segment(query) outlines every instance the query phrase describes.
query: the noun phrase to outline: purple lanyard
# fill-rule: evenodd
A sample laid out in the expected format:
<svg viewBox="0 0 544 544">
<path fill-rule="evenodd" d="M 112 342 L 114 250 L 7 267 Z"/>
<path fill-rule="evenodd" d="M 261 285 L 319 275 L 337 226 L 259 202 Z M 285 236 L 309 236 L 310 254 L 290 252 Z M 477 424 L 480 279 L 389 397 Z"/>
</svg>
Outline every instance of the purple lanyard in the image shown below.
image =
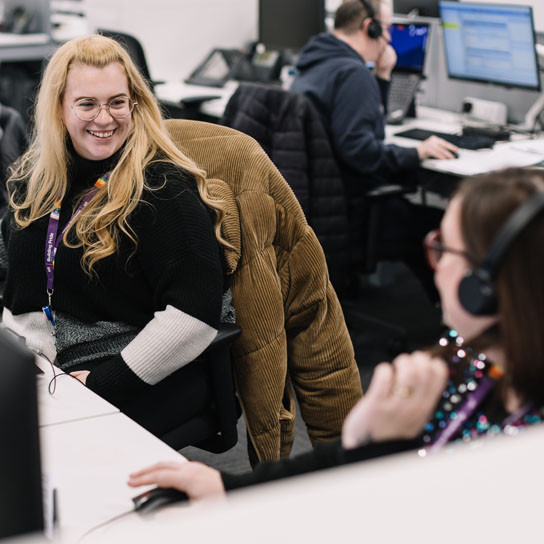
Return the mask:
<svg viewBox="0 0 544 544">
<path fill-rule="evenodd" d="M 459 430 L 463 424 L 474 412 L 491 390 L 496 382 L 498 378 L 502 376 L 502 371 L 494 365 L 489 369 L 489 374 L 481 379 L 477 387 L 473 392 L 469 394 L 464 402 L 457 411 L 457 417 L 449 421 L 447 426 L 438 434 L 428 449 L 429 452 L 435 451 L 447 443 Z"/>
<path fill-rule="evenodd" d="M 95 182 L 94 186 L 84 198 L 64 228 L 59 236 L 57 236 L 62 201 L 59 200 L 55 201 L 55 207 L 50 215 L 45 245 L 45 267 L 47 282 L 47 286 L 48 304 L 42 308 L 45 315 L 52 326 L 52 334 L 54 334 L 55 320 L 52 308 L 52 297 L 54 290 L 54 274 L 55 258 L 58 247 L 66 231 L 92 199 L 98 190 L 106 185 L 112 172 L 108 172 L 103 175 Z"/>
</svg>

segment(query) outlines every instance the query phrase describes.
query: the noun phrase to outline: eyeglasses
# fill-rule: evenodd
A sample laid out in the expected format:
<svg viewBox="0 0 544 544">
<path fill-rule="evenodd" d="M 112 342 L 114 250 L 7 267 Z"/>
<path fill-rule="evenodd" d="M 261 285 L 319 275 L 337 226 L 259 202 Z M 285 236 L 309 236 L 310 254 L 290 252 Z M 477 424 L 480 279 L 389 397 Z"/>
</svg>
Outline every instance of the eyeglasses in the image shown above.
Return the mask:
<svg viewBox="0 0 544 544">
<path fill-rule="evenodd" d="M 83 121 L 92 121 L 98 117 L 103 106 L 107 110 L 110 116 L 117 119 L 125 118 L 129 116 L 137 103 L 132 101 L 126 96 L 120 96 L 110 101 L 109 103 L 103 104 L 91 99 L 80 99 L 70 106 L 77 118 Z"/>
<path fill-rule="evenodd" d="M 441 242 L 441 231 L 437 229 L 428 233 L 423 243 L 426 253 L 426 258 L 431 269 L 435 270 L 439 261 L 446 252 L 462 256 L 472 263 L 473 260 L 468 253 L 464 251 L 446 247 Z"/>
</svg>

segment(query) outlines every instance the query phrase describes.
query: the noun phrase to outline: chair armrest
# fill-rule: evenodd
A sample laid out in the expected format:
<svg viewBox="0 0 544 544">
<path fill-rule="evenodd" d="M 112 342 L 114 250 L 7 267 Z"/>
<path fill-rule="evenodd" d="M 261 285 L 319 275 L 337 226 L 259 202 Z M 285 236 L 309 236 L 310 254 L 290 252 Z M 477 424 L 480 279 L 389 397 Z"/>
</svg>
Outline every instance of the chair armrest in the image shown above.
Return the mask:
<svg viewBox="0 0 544 544">
<path fill-rule="evenodd" d="M 412 191 L 413 189 L 409 187 L 405 187 L 398 185 L 383 185 L 369 191 L 365 194 L 366 198 L 373 200 L 381 199 L 396 196 L 400 196 L 408 193 Z"/>
<path fill-rule="evenodd" d="M 202 354 L 205 355 L 211 352 L 226 346 L 230 345 L 241 333 L 241 329 L 238 325 L 229 323 L 221 323 L 218 330 L 217 335 L 208 347 Z"/>
</svg>

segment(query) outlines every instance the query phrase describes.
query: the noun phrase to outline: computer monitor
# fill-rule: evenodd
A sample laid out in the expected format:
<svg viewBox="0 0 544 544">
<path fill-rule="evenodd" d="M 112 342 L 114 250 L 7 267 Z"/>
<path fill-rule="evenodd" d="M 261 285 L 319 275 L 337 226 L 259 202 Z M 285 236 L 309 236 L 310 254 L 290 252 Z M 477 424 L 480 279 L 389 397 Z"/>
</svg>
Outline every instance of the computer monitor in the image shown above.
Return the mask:
<svg viewBox="0 0 544 544">
<path fill-rule="evenodd" d="M 311 37 L 325 30 L 325 0 L 259 0 L 259 41 L 269 49 L 296 50 L 302 48 Z"/>
<path fill-rule="evenodd" d="M 397 14 L 412 14 L 420 16 L 439 18 L 438 0 L 393 0 L 393 11 Z"/>
<path fill-rule="evenodd" d="M 413 22 L 415 23 L 395 23 L 390 27 L 391 43 L 397 55 L 397 62 L 395 66 L 395 72 L 402 72 L 423 74 L 424 63 L 429 37 L 429 23 Z"/>
<path fill-rule="evenodd" d="M 439 4 L 448 77 L 458 79 L 499 84 L 504 86 L 540 90 L 540 80 L 532 12 L 530 6 L 455 2 L 443 0 Z"/>
<path fill-rule="evenodd" d="M 43 530 L 44 526 L 39 435 L 34 355 L 8 331 L 0 327 L 0 539 L 12 536 Z"/>
</svg>

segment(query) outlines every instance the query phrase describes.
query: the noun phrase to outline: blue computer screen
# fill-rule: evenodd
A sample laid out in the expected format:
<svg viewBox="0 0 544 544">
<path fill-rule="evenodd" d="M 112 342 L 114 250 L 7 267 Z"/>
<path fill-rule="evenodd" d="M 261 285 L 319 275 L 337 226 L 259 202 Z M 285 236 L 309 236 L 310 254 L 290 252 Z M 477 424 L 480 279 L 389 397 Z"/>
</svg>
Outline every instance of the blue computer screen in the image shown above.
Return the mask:
<svg viewBox="0 0 544 544">
<path fill-rule="evenodd" d="M 422 73 L 424 64 L 425 56 L 429 33 L 429 24 L 405 24 L 395 23 L 390 27 L 391 43 L 397 54 L 397 62 L 395 70 L 410 71 Z"/>
<path fill-rule="evenodd" d="M 521 6 L 441 1 L 439 6 L 442 25 L 447 68 L 449 77 L 478 81 L 495 83 L 538 90 L 540 86 L 540 82 L 535 44 L 535 37 L 531 7 Z"/>
</svg>

